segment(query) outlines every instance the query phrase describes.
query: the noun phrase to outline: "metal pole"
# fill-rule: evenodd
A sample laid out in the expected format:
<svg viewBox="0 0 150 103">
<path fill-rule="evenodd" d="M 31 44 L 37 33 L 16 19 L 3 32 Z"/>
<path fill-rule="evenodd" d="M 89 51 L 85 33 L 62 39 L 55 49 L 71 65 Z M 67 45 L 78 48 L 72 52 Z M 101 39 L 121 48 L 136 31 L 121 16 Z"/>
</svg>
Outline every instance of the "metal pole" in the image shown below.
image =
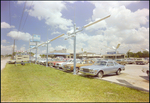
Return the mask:
<svg viewBox="0 0 150 103">
<path fill-rule="evenodd" d="M 76 33 L 75 32 L 76 28 L 76 24 L 74 22 L 74 36 L 75 34 L 74 39 L 74 75 L 76 75 Z"/>
<path fill-rule="evenodd" d="M 30 61 L 30 65 L 31 63 L 31 49 L 30 49 L 29 55 Z M 29 41 L 29 48 L 31 48 L 30 46 L 30 42 L 31 38 Z"/>
<path fill-rule="evenodd" d="M 35 65 L 37 61 L 37 49 L 38 47 L 36 47 L 36 56 Z M 36 46 L 37 46 L 37 42 L 36 41 Z"/>
<path fill-rule="evenodd" d="M 46 67 L 48 67 L 48 42 L 47 45 L 47 56 Z"/>
<path fill-rule="evenodd" d="M 116 56 L 117 54 L 116 52 L 115 59 L 116 61 Z M 116 48 L 115 53 L 117 50 Z"/>
</svg>

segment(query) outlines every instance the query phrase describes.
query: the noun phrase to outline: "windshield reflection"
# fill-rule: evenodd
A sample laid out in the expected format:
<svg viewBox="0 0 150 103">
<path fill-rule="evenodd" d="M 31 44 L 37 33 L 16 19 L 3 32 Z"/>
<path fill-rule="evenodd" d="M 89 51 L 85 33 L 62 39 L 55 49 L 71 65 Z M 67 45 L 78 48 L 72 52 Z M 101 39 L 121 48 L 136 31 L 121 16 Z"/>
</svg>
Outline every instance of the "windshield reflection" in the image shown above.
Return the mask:
<svg viewBox="0 0 150 103">
<path fill-rule="evenodd" d="M 97 61 L 93 64 L 96 65 L 102 65 L 102 66 L 106 65 L 106 62 L 104 61 Z"/>
</svg>

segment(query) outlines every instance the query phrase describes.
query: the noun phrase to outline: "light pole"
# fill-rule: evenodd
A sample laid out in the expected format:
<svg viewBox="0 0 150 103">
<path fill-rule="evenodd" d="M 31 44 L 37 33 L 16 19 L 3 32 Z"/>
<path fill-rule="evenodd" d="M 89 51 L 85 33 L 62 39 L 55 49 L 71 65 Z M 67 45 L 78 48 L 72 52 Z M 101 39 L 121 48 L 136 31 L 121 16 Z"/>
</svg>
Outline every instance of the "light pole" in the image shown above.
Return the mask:
<svg viewBox="0 0 150 103">
<path fill-rule="evenodd" d="M 117 49 L 119 48 L 120 44 L 118 44 L 117 47 L 112 46 L 114 47 L 111 48 L 106 46 L 108 48 L 115 50 L 116 55 L 115 53 L 115 59 L 116 61 Z M 105 45 L 104 44 L 104 46 L 105 46 Z"/>
<path fill-rule="evenodd" d="M 84 26 L 83 26 L 81 30 L 76 31 L 77 27 L 76 29 L 76 24 L 74 22 L 74 32 L 70 34 L 68 34 L 68 36 L 73 35 L 70 37 L 74 37 L 74 67 L 73 74 L 76 75 L 76 34 L 86 28 L 90 26 L 103 20 L 109 17 L 111 17 L 109 16 L 111 15 L 107 16 L 92 23 L 88 24 Z M 67 40 L 67 38 L 64 39 Z"/>
<path fill-rule="evenodd" d="M 129 57 L 129 53 L 131 49 L 129 49 L 127 53 L 128 53 L 128 59 Z"/>
<path fill-rule="evenodd" d="M 118 49 L 120 45 L 119 43 L 115 49 L 116 54 L 117 56 L 117 49 Z M 115 55 L 115 59 L 116 61 L 116 57 Z"/>
<path fill-rule="evenodd" d="M 47 41 L 35 46 L 35 47 L 27 49 L 30 50 L 36 48 L 36 51 L 38 47 L 44 45 L 42 44 L 47 44 L 47 55 L 48 55 L 48 42 L 49 44 L 52 40 L 53 41 L 58 38 L 64 35 L 65 34 L 62 34 L 52 39 Z M 48 56 L 47 56 L 46 66 L 47 68 L 48 62 Z"/>
</svg>

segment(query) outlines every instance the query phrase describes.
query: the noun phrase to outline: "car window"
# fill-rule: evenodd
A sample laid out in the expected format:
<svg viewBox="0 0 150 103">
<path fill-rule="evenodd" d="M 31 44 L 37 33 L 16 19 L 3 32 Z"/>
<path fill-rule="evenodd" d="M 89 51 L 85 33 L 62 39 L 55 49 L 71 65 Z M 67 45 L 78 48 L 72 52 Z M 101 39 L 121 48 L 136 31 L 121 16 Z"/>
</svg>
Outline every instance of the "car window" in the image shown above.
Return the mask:
<svg viewBox="0 0 150 103">
<path fill-rule="evenodd" d="M 104 65 L 102 66 L 106 65 L 106 62 L 104 61 L 97 61 L 93 64 L 98 65 Z"/>
<path fill-rule="evenodd" d="M 114 62 L 115 65 L 118 65 L 118 63 Z"/>
<path fill-rule="evenodd" d="M 108 61 L 107 66 L 114 66 L 114 63 L 113 62 L 109 62 Z"/>
</svg>

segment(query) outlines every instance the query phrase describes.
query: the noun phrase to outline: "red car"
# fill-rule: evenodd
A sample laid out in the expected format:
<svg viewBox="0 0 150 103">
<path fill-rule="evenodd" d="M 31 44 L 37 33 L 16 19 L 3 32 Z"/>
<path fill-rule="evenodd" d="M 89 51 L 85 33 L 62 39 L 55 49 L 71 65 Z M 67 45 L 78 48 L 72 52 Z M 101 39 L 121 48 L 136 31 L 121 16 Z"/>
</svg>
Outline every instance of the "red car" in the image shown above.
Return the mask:
<svg viewBox="0 0 150 103">
<path fill-rule="evenodd" d="M 49 63 L 50 68 L 51 67 L 55 67 L 55 64 L 58 63 L 65 62 L 67 60 L 56 60 L 58 61 L 53 61 Z"/>
</svg>

